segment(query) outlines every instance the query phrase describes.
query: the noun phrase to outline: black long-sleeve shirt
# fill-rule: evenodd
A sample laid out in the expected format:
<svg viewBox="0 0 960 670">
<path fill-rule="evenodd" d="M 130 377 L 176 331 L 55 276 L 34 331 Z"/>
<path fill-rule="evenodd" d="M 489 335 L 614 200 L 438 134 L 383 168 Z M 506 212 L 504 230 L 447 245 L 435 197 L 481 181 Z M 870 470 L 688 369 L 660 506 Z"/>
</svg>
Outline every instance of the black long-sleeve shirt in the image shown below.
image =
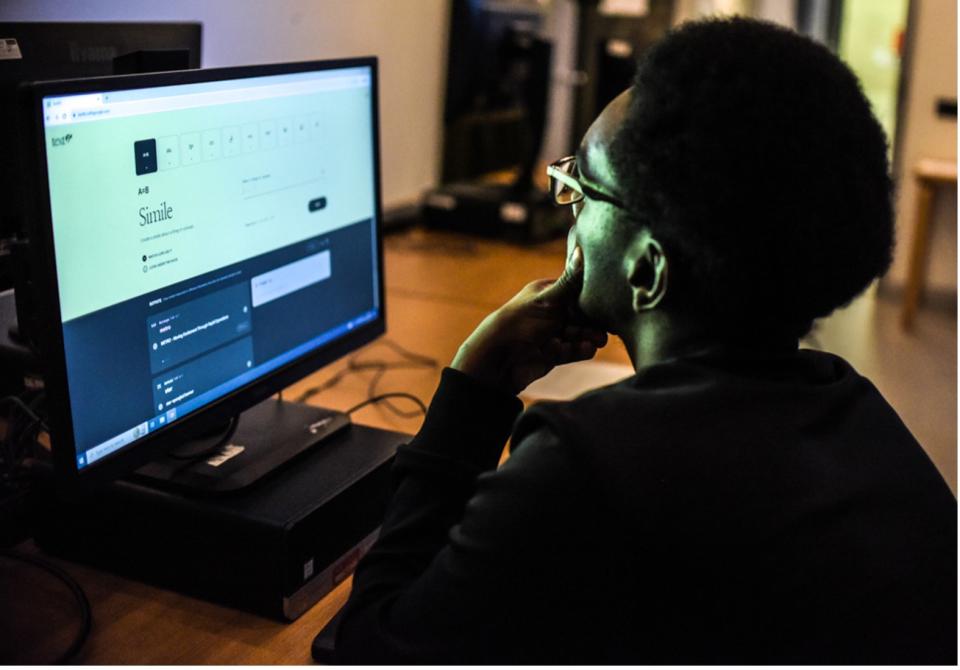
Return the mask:
<svg viewBox="0 0 960 670">
<path fill-rule="evenodd" d="M 878 391 L 843 360 L 828 354 L 796 350 L 777 354 L 708 354 L 651 366 L 626 381 L 566 403 L 541 403 L 522 415 L 520 400 L 492 391 L 457 371 L 446 369 L 420 433 L 396 456 L 396 487 L 377 543 L 358 567 L 336 643 L 339 662 L 404 663 L 956 663 L 957 503 L 932 463 Z M 512 455 L 500 468 L 496 463 L 513 426 Z"/>
</svg>

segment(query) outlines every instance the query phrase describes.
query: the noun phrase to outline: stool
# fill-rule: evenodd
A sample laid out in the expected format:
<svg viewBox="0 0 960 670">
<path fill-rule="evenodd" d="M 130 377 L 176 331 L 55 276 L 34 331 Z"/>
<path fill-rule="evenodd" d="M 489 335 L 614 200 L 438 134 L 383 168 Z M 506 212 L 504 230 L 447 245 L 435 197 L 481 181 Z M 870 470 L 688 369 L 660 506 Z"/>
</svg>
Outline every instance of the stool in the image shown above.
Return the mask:
<svg viewBox="0 0 960 670">
<path fill-rule="evenodd" d="M 901 315 L 901 325 L 904 330 L 910 330 L 921 297 L 923 293 L 926 279 L 926 257 L 929 233 L 929 222 L 934 194 L 937 187 L 950 184 L 956 187 L 957 181 L 957 163 L 945 160 L 921 159 L 914 168 L 914 175 L 917 185 L 916 209 L 912 245 L 910 252 L 907 279 L 904 294 Z"/>
</svg>

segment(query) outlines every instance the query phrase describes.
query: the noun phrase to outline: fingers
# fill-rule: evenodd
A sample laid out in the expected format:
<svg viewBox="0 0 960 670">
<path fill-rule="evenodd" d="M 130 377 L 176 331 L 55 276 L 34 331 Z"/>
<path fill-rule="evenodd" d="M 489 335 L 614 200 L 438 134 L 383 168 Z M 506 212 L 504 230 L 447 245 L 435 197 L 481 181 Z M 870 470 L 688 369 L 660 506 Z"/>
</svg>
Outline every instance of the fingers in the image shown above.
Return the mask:
<svg viewBox="0 0 960 670">
<path fill-rule="evenodd" d="M 555 337 L 546 342 L 542 350 L 544 359 L 548 361 L 552 366 L 561 365 L 572 362 L 591 359 L 596 355 L 598 348 L 597 344 L 593 341 L 586 339 L 565 340 Z"/>
<path fill-rule="evenodd" d="M 573 324 L 568 324 L 563 329 L 561 337 L 565 340 L 572 342 L 577 341 L 586 341 L 591 343 L 597 348 L 601 348 L 607 344 L 608 337 L 606 332 L 588 326 L 584 326 Z"/>
<path fill-rule="evenodd" d="M 582 287 L 583 275 L 583 257 L 581 248 L 577 245 L 568 258 L 564 271 L 558 279 L 544 289 L 538 297 L 539 302 L 547 304 L 563 304 L 571 300 L 575 300 L 579 294 Z"/>
</svg>

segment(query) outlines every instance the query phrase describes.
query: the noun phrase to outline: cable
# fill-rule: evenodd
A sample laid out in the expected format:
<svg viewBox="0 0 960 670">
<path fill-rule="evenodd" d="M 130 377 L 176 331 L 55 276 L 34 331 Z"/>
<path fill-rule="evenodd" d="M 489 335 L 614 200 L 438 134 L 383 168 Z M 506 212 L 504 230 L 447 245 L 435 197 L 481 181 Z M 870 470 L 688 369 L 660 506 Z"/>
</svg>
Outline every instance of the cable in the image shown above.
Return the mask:
<svg viewBox="0 0 960 670">
<path fill-rule="evenodd" d="M 373 398 L 378 397 L 390 411 L 401 418 L 413 418 L 427 411 L 420 400 L 416 399 L 417 403 L 422 410 L 409 412 L 402 410 L 389 400 L 390 397 L 396 397 L 388 394 L 377 395 L 377 386 L 389 368 L 394 369 L 404 367 L 429 367 L 434 368 L 438 365 L 436 360 L 422 355 L 411 352 L 393 341 L 384 339 L 383 344 L 394 349 L 398 353 L 409 361 L 409 364 L 400 363 L 381 366 L 372 377 L 368 386 L 368 400 Z"/>
<path fill-rule="evenodd" d="M 427 410 L 409 412 L 401 410 L 389 400 L 390 394 L 385 394 L 380 396 L 384 404 L 388 409 L 401 418 L 413 418 L 421 414 L 425 414 Z M 379 369 L 371 380 L 368 386 L 368 399 L 377 397 L 376 388 L 380 380 L 386 372 L 386 369 Z"/>
<path fill-rule="evenodd" d="M 390 339 L 384 338 L 375 343 L 388 347 L 401 356 L 403 360 L 398 361 L 372 360 L 359 360 L 360 353 L 347 360 L 347 367 L 324 382 L 303 392 L 295 401 L 304 402 L 315 395 L 336 386 L 348 375 L 374 369 L 375 373 L 368 386 L 368 400 L 377 396 L 377 386 L 387 371 L 394 369 L 436 368 L 438 364 L 437 360 L 427 356 L 410 351 Z M 391 411 L 402 418 L 410 418 L 420 415 L 418 411 L 410 412 L 402 410 L 388 400 L 384 404 Z M 384 399 L 394 396 L 385 393 Z M 417 403 L 422 404 L 418 398 Z"/>
<path fill-rule="evenodd" d="M 49 431 L 45 422 L 36 411 L 36 406 L 43 402 L 43 393 L 38 393 L 28 405 L 21 397 L 11 395 L 0 399 L 0 406 L 8 404 L 20 412 L 12 412 L 7 415 L 5 436 L 0 442 L 0 485 L 19 487 L 24 476 L 21 466 L 25 458 L 31 455 L 37 444 L 37 433 L 41 430 Z M 25 423 L 24 418 L 30 421 Z"/>
<path fill-rule="evenodd" d="M 419 407 L 419 413 L 426 414 L 427 408 L 425 404 L 417 397 L 412 394 L 403 392 L 390 392 L 371 397 L 344 411 L 345 414 L 350 415 L 363 408 L 369 405 L 383 401 L 393 397 L 410 399 Z"/>
<path fill-rule="evenodd" d="M 358 360 L 361 354 L 357 354 L 347 360 L 347 367 L 337 373 L 331 378 L 319 385 L 306 390 L 297 398 L 295 402 L 303 402 L 313 396 L 338 384 L 345 377 L 350 374 L 367 370 L 392 369 L 427 367 L 435 368 L 439 364 L 435 359 L 407 350 L 400 345 L 384 337 L 373 345 L 381 345 L 390 348 L 403 357 L 402 361 L 368 360 Z"/>
<path fill-rule="evenodd" d="M 390 340 L 385 339 L 382 343 L 392 348 L 411 362 L 411 366 L 399 364 L 392 367 L 429 367 L 434 368 L 438 365 L 436 360 L 410 351 Z M 388 367 L 381 367 L 375 374 L 368 385 L 368 399 L 378 395 L 376 391 L 379 382 L 387 371 Z M 384 405 L 395 414 L 402 418 L 412 418 L 418 416 L 421 412 L 406 412 L 400 409 L 389 400 L 389 396 L 383 396 Z M 422 407 L 422 402 L 417 401 Z M 426 413 L 425 407 L 422 413 Z"/>
<path fill-rule="evenodd" d="M 13 395 L 0 398 L 0 405 L 7 403 L 12 403 L 24 412 L 32 419 L 40 424 L 45 431 L 49 431 L 49 430 L 46 424 L 29 405 L 26 404 L 23 400 L 16 396 Z"/>
<path fill-rule="evenodd" d="M 53 575 L 65 584 L 74 593 L 81 612 L 81 628 L 77 636 L 68 648 L 53 664 L 59 665 L 68 663 L 80 650 L 89 636 L 92 626 L 92 614 L 89 602 L 80 584 L 71 576 L 59 567 L 42 559 L 8 551 L 2 551 L 0 556 L 32 565 Z"/>
<path fill-rule="evenodd" d="M 436 359 L 429 357 L 425 355 L 410 351 L 397 343 L 387 338 L 382 338 L 375 343 L 392 349 L 405 358 L 411 361 L 418 362 L 422 364 L 435 367 L 437 363 Z"/>
</svg>

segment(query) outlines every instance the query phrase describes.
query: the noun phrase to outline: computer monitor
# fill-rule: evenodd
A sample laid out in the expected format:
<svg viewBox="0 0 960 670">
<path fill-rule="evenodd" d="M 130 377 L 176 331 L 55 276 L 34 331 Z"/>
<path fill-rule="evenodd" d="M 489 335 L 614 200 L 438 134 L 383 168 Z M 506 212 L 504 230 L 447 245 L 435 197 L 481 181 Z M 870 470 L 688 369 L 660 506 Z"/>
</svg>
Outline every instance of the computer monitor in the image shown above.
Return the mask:
<svg viewBox="0 0 960 670">
<path fill-rule="evenodd" d="M 54 457 L 59 470 L 75 481 L 95 481 L 125 473 L 260 401 L 384 332 L 376 59 L 354 59 L 38 83 L 27 88 L 20 103 L 31 128 L 30 240 L 46 377 Z M 279 424 L 262 428 L 272 441 L 284 438 Z"/>
</svg>

